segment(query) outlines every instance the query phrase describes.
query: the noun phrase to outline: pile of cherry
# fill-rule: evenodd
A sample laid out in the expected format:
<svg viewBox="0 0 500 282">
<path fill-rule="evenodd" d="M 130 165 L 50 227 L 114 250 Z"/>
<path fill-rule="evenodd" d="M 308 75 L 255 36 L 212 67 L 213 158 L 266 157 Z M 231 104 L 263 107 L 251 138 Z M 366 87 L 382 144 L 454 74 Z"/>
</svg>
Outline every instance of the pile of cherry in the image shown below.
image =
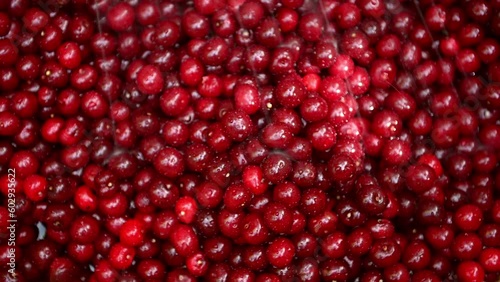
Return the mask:
<svg viewBox="0 0 500 282">
<path fill-rule="evenodd" d="M 98 0 L 0 1 L 0 281 L 231 281 L 468 281 L 498 281 L 500 273 L 500 62 L 500 0 L 389 0 L 190 0 Z M 8 225 L 15 216 L 15 246 L 11 243 Z M 14 216 L 7 207 L 11 198 L 15 200 Z M 14 272 L 9 263 L 15 252 Z"/>
</svg>

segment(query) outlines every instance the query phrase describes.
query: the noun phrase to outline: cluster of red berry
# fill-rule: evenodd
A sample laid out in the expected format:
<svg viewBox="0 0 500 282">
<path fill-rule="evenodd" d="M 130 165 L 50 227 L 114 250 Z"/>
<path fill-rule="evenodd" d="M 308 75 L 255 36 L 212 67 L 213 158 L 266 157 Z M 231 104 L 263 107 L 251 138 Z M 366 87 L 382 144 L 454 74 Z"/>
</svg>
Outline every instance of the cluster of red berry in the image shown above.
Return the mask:
<svg viewBox="0 0 500 282">
<path fill-rule="evenodd" d="M 0 0 L 0 267 L 0 281 L 169 281 L 271 282 L 278 281 L 419 281 L 497 281 L 500 276 L 500 166 L 500 0 L 344 0 L 48 0 Z M 15 189 L 15 246 L 9 246 L 9 194 Z M 15 252 L 15 271 L 6 271 Z M 7 171 L 15 171 L 15 178 L 7 176 Z"/>
</svg>

